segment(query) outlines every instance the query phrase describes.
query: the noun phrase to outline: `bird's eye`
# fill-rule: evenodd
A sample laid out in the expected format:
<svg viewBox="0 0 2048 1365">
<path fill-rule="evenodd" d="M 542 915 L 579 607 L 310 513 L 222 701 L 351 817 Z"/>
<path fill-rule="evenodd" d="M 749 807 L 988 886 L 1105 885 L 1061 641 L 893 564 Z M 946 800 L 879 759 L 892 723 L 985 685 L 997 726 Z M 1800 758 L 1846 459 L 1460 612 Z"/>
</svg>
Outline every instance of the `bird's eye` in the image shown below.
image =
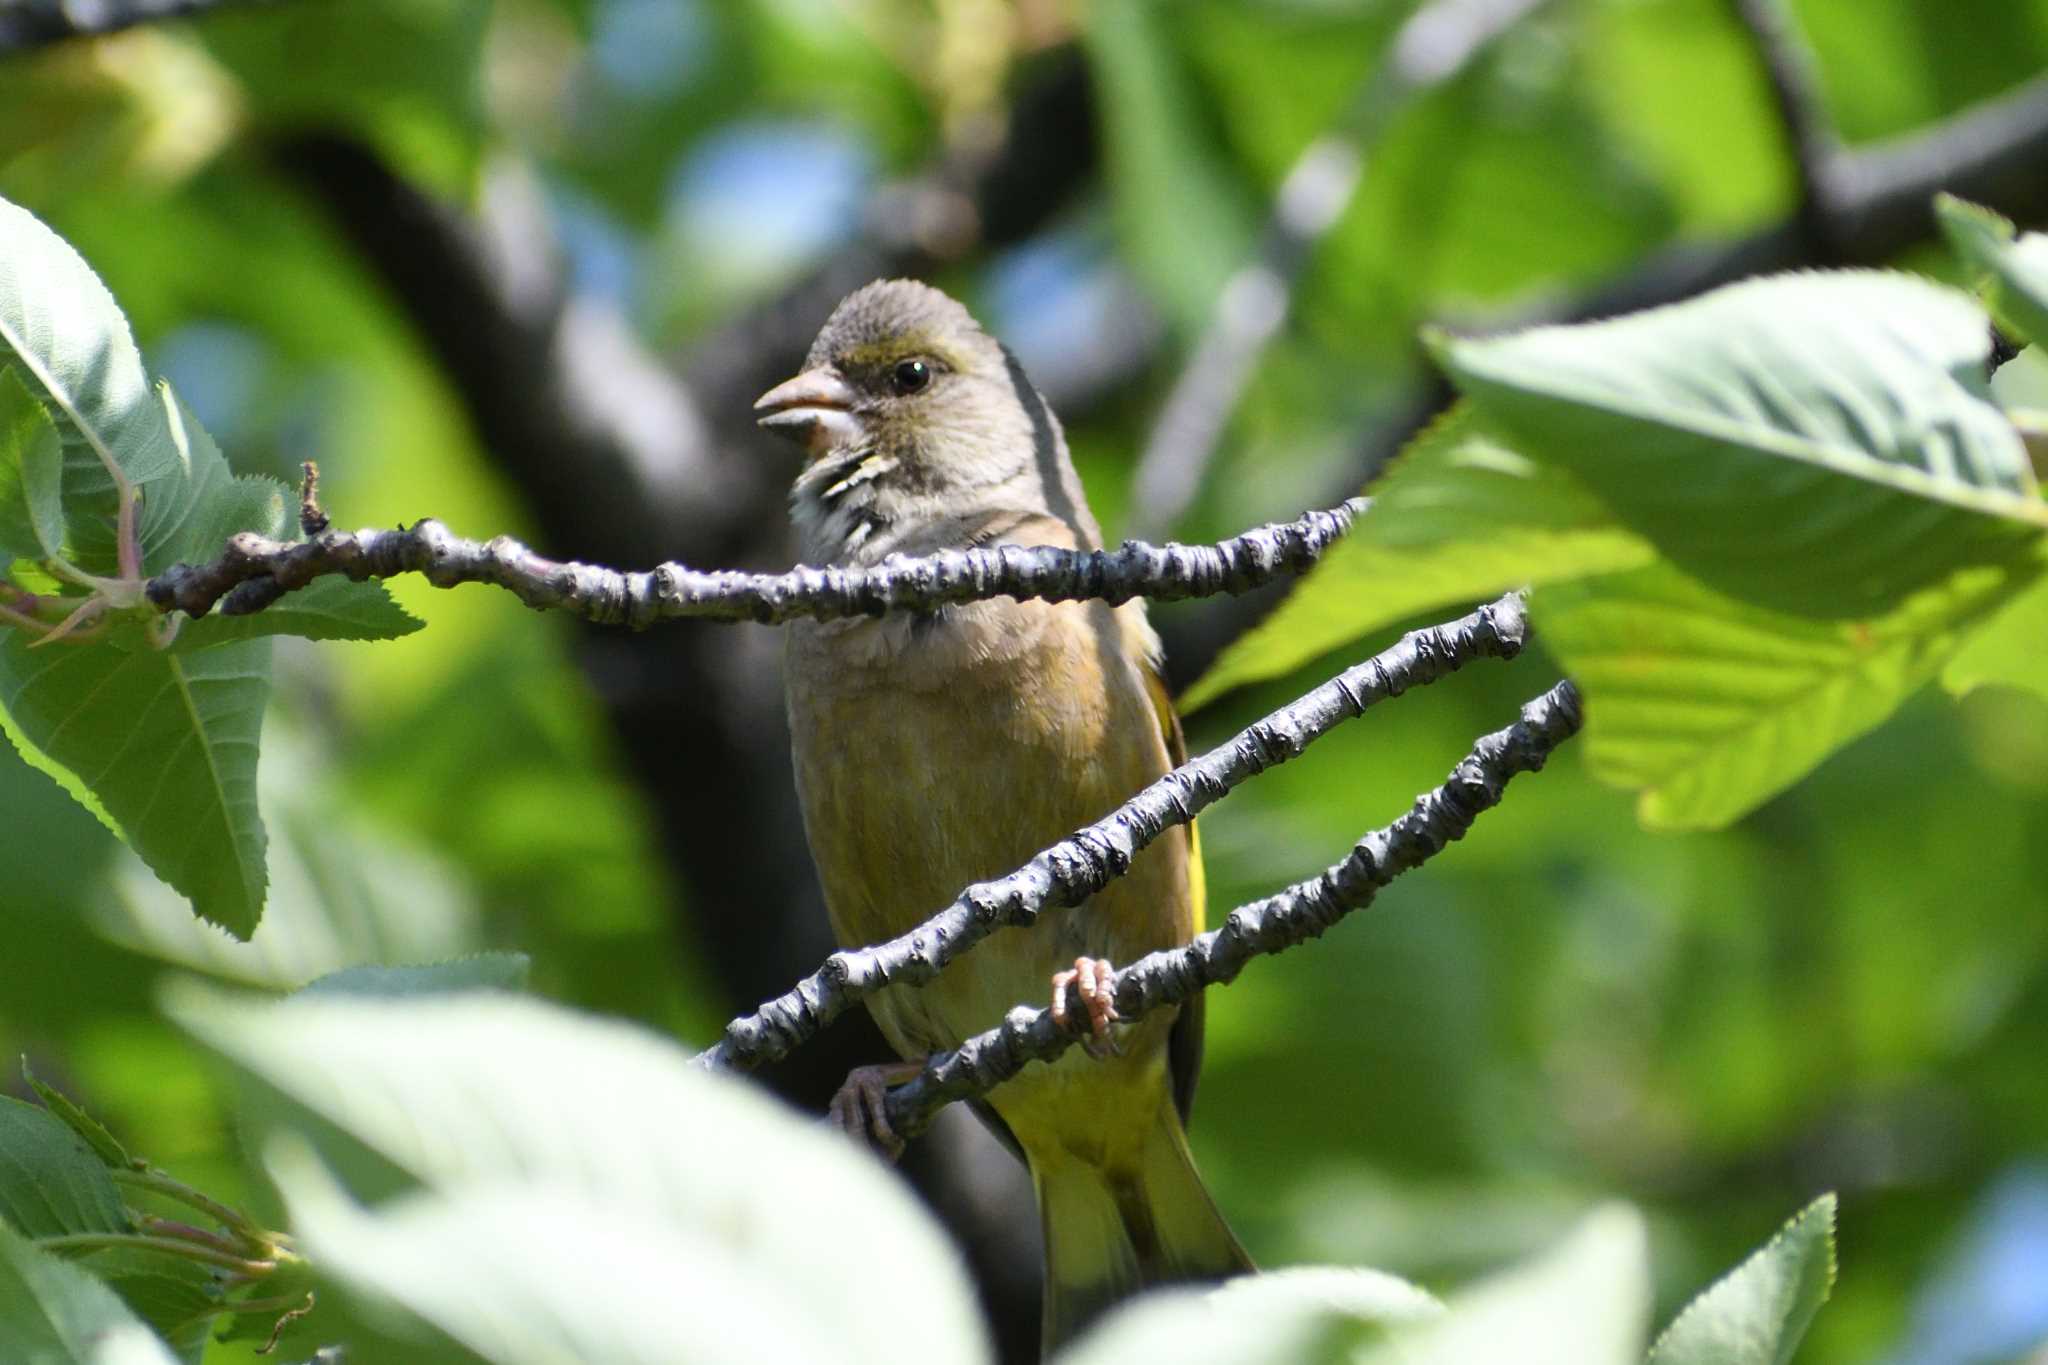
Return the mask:
<svg viewBox="0 0 2048 1365">
<path fill-rule="evenodd" d="M 930 364 L 921 359 L 907 359 L 897 363 L 891 374 L 892 385 L 898 394 L 908 395 L 922 390 L 928 385 L 932 376 Z"/>
</svg>

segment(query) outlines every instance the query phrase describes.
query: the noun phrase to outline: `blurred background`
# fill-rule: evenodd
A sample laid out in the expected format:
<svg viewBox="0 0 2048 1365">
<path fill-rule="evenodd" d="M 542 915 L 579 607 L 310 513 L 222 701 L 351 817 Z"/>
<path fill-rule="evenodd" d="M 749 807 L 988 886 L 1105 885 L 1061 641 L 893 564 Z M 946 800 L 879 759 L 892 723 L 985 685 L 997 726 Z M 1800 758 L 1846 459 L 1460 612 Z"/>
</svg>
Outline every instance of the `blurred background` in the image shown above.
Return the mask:
<svg viewBox="0 0 2048 1365">
<path fill-rule="evenodd" d="M 331 515 L 345 527 L 438 519 L 608 564 L 782 567 L 792 559 L 782 500 L 795 456 L 753 432 L 751 399 L 790 372 L 837 297 L 878 274 L 932 278 L 1010 342 L 1060 412 L 1107 532 L 1209 540 L 1352 493 L 1444 399 L 1415 340 L 1426 321 L 1477 328 L 1653 305 L 1759 269 L 1889 263 L 1951 277 L 1925 202 L 1943 184 L 2039 227 L 2048 195 L 2048 0 L 1266 0 L 275 0 L 253 3 L 82 6 L 0 3 L 0 188 L 76 244 L 129 313 L 151 366 L 171 379 L 239 467 L 288 477 L 317 458 Z M 1546 1242 L 1594 1200 L 1625 1197 L 1652 1215 L 1662 1317 L 1822 1189 L 1841 1190 L 1841 1279 L 1800 1360 L 1936 1365 L 2043 1359 L 2048 1287 L 2048 705 L 1992 689 L 1955 704 L 1931 695 L 1727 833 L 1652 837 L 1567 754 L 1452 850 L 1317 946 L 1259 965 L 1210 999 L 1208 1062 L 1192 1138 L 1217 1197 L 1259 1261 L 1371 1264 L 1443 1290 Z M 168 966 L 283 987 L 355 960 L 427 960 L 490 945 L 528 951 L 538 992 L 705 1042 L 732 1012 L 786 986 L 830 948 L 790 789 L 775 631 L 687 624 L 629 637 L 529 613 L 506 594 L 393 583 L 428 630 L 374 647 L 282 641 L 262 767 L 272 886 L 265 926 L 247 947 L 205 930 L 55 786 L 0 748 L 0 1057 L 22 1054 L 188 1182 L 251 1199 L 223 1091 L 152 1005 Z M 1540 650 L 1401 699 L 1235 794 L 1203 821 L 1214 912 L 1333 862 L 1556 676 Z M 1035 1218 L 1010 1160 L 956 1114 L 904 1168 L 961 1235 L 1013 1356 L 1036 1340 Z M 1272 603 L 1272 596 L 1155 608 L 1181 688 Z M 886 1052 L 863 1015 L 764 1077 L 796 1103 L 819 1107 L 849 1066 Z M 1188 719 L 1197 751 L 1385 641 L 1373 639 L 1291 679 L 1227 697 Z"/>
</svg>

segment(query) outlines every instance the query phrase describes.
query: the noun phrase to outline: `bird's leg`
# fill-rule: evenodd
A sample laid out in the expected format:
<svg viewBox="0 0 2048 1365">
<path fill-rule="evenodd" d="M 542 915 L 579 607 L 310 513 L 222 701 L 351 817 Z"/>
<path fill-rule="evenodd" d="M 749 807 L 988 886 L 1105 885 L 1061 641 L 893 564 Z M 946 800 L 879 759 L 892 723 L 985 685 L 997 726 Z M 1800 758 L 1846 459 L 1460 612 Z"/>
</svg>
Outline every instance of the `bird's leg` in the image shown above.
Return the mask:
<svg viewBox="0 0 2048 1365">
<path fill-rule="evenodd" d="M 1111 983 L 1115 969 L 1108 959 L 1078 957 L 1072 969 L 1059 972 L 1053 976 L 1051 1011 L 1054 1023 L 1064 1030 L 1068 1027 L 1067 991 L 1072 986 L 1087 1011 L 1090 1032 L 1082 1039 L 1082 1046 L 1097 1060 L 1121 1052 L 1110 1028 L 1118 1020 Z"/>
<path fill-rule="evenodd" d="M 872 1148 L 892 1162 L 902 1155 L 905 1143 L 894 1131 L 887 1118 L 886 1095 L 889 1087 L 910 1080 L 921 1071 L 925 1062 L 921 1059 L 859 1067 L 852 1070 L 829 1104 L 827 1120 L 856 1140 Z"/>
</svg>

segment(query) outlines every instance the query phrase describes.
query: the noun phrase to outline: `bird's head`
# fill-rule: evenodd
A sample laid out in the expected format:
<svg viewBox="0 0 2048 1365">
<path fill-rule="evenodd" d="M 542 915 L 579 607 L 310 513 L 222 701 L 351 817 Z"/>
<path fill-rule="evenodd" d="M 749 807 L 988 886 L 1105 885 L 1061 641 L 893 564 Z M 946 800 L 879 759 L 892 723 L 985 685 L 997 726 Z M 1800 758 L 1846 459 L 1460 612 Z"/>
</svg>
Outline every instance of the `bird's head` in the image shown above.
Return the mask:
<svg viewBox="0 0 2048 1365">
<path fill-rule="evenodd" d="M 964 307 L 942 292 L 915 281 L 886 279 L 849 294 L 827 320 L 810 349 L 802 373 L 764 394 L 755 404 L 760 424 L 801 444 L 809 456 L 792 489 L 793 510 L 812 550 L 835 555 L 858 549 L 880 530 L 968 517 L 1000 498 L 1027 494 L 1066 461 L 1056 422 L 1004 348 L 980 328 Z"/>
</svg>

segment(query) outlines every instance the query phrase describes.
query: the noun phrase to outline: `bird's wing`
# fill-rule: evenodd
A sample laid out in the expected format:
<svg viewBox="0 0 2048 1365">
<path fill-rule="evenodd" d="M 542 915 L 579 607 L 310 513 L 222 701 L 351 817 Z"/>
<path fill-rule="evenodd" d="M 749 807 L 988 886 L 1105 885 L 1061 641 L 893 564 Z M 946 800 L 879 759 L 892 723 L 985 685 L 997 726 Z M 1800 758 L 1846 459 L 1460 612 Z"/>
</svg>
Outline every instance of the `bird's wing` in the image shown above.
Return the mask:
<svg viewBox="0 0 2048 1365">
<path fill-rule="evenodd" d="M 1177 768 L 1186 764 L 1188 757 L 1183 730 L 1165 681 L 1160 671 L 1160 661 L 1154 654 L 1144 658 L 1141 668 L 1147 691 L 1157 717 L 1170 764 Z M 1197 827 L 1191 820 L 1186 826 L 1190 847 L 1189 871 L 1191 924 L 1191 936 L 1204 932 L 1206 917 L 1206 888 Z"/>
<path fill-rule="evenodd" d="M 1197 993 L 1181 1009 L 1169 1037 L 1169 1062 L 1175 1102 L 1184 1124 L 1190 1119 L 1203 1048 L 1206 993 Z M 1147 647 L 1136 650 L 1147 692 L 1154 709 L 1171 766 L 1184 766 L 1188 759 L 1183 729 L 1160 669 L 1162 658 L 1157 637 L 1140 611 L 1134 615 Z M 1190 937 L 1204 932 L 1206 917 L 1206 880 L 1197 825 L 1192 820 L 1184 827 L 1188 844 L 1188 872 Z"/>
</svg>

